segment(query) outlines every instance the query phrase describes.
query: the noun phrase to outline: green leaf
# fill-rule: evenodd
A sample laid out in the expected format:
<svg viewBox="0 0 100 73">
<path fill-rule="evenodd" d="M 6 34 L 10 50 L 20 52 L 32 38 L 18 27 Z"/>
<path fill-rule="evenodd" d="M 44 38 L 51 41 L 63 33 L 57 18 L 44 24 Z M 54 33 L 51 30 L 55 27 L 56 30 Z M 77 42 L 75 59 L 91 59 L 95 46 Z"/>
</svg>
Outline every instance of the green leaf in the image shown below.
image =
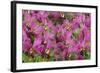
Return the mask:
<svg viewBox="0 0 100 73">
<path fill-rule="evenodd" d="M 69 60 L 75 60 L 76 58 L 76 54 L 74 53 L 70 53 L 69 56 Z"/>
<path fill-rule="evenodd" d="M 28 56 L 24 53 L 22 53 L 22 62 L 25 62 L 23 63 L 28 62 Z"/>
<path fill-rule="evenodd" d="M 84 58 L 85 59 L 90 59 L 90 55 L 91 56 L 89 51 L 85 49 L 86 50 L 82 50 L 81 53 L 81 54 Z"/>
<path fill-rule="evenodd" d="M 41 62 L 42 60 L 42 56 L 38 55 L 34 57 L 34 61 L 37 62 Z"/>
<path fill-rule="evenodd" d="M 75 15 L 73 14 L 75 13 L 71 13 L 67 12 L 68 13 L 64 13 L 66 19 L 71 20 L 73 19 Z"/>
<path fill-rule="evenodd" d="M 77 37 L 80 32 L 80 28 L 77 28 L 72 34 L 72 38 L 75 39 Z"/>
<path fill-rule="evenodd" d="M 50 56 L 49 60 L 52 61 L 54 61 L 54 50 L 52 48 L 50 51 Z"/>
<path fill-rule="evenodd" d="M 34 61 L 32 57 L 27 55 L 28 54 L 24 53 L 22 55 L 22 61 L 23 63 L 32 62 Z"/>
<path fill-rule="evenodd" d="M 34 36 L 30 31 L 29 36 L 32 42 L 34 41 Z"/>
<path fill-rule="evenodd" d="M 52 48 L 50 51 L 50 56 L 54 56 L 54 50 Z"/>
<path fill-rule="evenodd" d="M 49 60 L 52 61 L 54 61 L 54 56 L 51 56 Z"/>
<path fill-rule="evenodd" d="M 90 52 L 89 51 L 85 51 L 84 56 L 85 59 L 90 59 Z"/>
</svg>

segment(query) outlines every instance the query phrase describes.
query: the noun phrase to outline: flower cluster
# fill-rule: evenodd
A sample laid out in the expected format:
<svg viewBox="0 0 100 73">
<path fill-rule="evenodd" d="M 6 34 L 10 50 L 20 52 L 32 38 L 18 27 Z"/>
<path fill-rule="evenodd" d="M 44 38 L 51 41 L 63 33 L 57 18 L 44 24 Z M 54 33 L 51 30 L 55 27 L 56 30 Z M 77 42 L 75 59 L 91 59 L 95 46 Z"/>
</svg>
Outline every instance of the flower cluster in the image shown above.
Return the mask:
<svg viewBox="0 0 100 73">
<path fill-rule="evenodd" d="M 90 55 L 91 49 L 90 50 L 91 32 L 91 14 L 89 13 L 71 12 L 67 12 L 49 11 L 45 11 L 39 10 L 41 11 L 35 10 L 22 10 L 22 53 L 23 51 L 22 57 L 22 61 L 25 62 L 32 62 L 55 61 L 72 60 L 79 60 L 90 59 Z"/>
</svg>

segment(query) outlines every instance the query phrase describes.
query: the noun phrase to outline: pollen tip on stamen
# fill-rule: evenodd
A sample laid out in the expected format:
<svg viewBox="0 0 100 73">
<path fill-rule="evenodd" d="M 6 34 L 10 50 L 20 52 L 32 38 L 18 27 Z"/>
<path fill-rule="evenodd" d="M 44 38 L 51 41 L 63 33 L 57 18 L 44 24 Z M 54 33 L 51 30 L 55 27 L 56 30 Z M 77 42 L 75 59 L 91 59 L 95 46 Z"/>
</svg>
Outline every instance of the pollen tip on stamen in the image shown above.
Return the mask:
<svg viewBox="0 0 100 73">
<path fill-rule="evenodd" d="M 49 28 L 45 27 L 45 31 L 46 30 Z"/>
<path fill-rule="evenodd" d="M 49 51 L 51 50 L 47 49 L 45 50 L 46 54 L 49 54 L 51 52 Z"/>
<path fill-rule="evenodd" d="M 61 12 L 61 17 L 64 17 L 65 16 L 64 13 Z"/>
<path fill-rule="evenodd" d="M 45 31 L 49 30 L 48 29 L 48 26 L 44 26 Z"/>
<path fill-rule="evenodd" d="M 46 41 L 42 42 L 45 44 L 48 42 Z"/>
<path fill-rule="evenodd" d="M 33 53 L 33 49 L 31 48 L 30 47 L 29 53 L 32 54 Z"/>
<path fill-rule="evenodd" d="M 30 25 L 30 23 L 26 23 L 26 26 L 29 27 Z"/>
<path fill-rule="evenodd" d="M 71 54 L 69 54 L 69 59 L 71 56 Z"/>
<path fill-rule="evenodd" d="M 86 50 L 85 49 L 85 48 L 81 48 L 80 51 Z"/>
</svg>

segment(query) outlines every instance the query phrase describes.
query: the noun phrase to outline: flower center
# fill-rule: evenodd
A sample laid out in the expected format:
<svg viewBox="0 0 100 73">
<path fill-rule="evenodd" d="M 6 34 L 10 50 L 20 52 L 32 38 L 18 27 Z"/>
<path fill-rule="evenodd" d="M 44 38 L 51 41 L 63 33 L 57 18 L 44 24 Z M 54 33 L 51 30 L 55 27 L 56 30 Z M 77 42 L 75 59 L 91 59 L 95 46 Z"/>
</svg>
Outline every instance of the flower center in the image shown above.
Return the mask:
<svg viewBox="0 0 100 73">
<path fill-rule="evenodd" d="M 71 29 L 71 25 L 70 24 L 66 24 L 66 27 L 65 28 L 70 31 Z"/>
</svg>

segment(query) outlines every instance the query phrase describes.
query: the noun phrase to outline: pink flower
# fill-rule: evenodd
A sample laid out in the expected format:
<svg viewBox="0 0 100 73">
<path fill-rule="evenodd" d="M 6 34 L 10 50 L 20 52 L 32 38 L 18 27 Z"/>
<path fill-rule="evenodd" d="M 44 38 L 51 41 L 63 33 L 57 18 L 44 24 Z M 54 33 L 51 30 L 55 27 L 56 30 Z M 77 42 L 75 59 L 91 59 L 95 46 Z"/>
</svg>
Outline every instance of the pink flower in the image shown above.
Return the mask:
<svg viewBox="0 0 100 73">
<path fill-rule="evenodd" d="M 22 50 L 25 52 L 29 50 L 32 46 L 31 40 L 29 39 L 25 31 L 23 29 L 22 34 L 22 38 L 23 36 L 22 41 Z"/>
</svg>

